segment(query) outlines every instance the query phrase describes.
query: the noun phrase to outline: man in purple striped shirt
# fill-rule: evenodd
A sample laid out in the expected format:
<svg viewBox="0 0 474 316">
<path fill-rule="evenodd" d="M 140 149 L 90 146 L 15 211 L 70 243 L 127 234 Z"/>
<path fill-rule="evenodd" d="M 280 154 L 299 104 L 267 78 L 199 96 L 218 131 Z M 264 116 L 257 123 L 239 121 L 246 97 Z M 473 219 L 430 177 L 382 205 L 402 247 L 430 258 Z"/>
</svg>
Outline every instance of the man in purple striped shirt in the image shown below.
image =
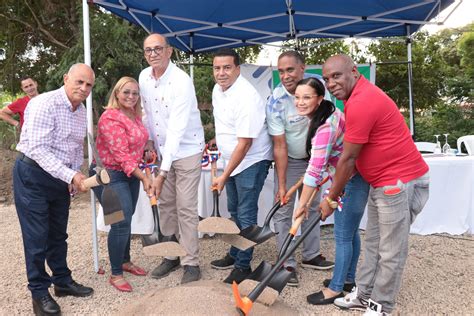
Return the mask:
<svg viewBox="0 0 474 316">
<path fill-rule="evenodd" d="M 70 203 L 70 192 L 83 191 L 81 183 L 86 177 L 80 170 L 83 160 L 83 146 L 86 133 L 86 110 L 82 103 L 91 92 L 95 79 L 94 71 L 86 64 L 74 64 L 64 76 L 64 87 L 39 95 L 30 101 L 25 113 L 25 120 L 20 140 L 17 148 L 20 153 L 15 163 L 13 174 L 14 198 L 22 232 L 28 282 L 28 287 L 32 294 L 33 302 L 33 310 L 36 315 L 59 315 L 61 311 L 59 306 L 49 293 L 48 288 L 53 283 L 55 296 L 90 296 L 94 290 L 75 282 L 67 265 L 67 226 Z M 52 271 L 52 277 L 45 271 L 45 260 Z"/>
</svg>

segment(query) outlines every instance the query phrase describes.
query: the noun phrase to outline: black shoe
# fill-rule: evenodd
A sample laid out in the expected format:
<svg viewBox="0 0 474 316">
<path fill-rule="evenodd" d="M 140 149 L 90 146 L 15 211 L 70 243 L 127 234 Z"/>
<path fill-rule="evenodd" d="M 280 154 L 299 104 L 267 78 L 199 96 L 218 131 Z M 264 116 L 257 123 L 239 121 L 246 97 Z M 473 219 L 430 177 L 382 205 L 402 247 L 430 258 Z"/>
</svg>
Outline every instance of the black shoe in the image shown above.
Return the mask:
<svg viewBox="0 0 474 316">
<path fill-rule="evenodd" d="M 34 299 L 32 300 L 33 306 L 33 310 L 35 315 L 61 315 L 61 311 L 60 307 L 57 303 L 51 296 L 49 293 L 48 294 L 40 298 Z"/>
<path fill-rule="evenodd" d="M 330 298 L 325 298 L 323 293 L 324 292 L 320 291 L 307 296 L 307 301 L 309 304 L 316 305 L 324 305 L 333 304 L 335 299 L 344 297 L 344 295 L 342 292 L 335 296 Z"/>
<path fill-rule="evenodd" d="M 310 268 L 320 270 L 326 270 L 330 269 L 334 267 L 334 262 L 329 261 L 324 257 L 321 254 L 310 260 L 302 261 L 301 266 L 306 268 Z"/>
<path fill-rule="evenodd" d="M 237 284 L 238 284 L 248 277 L 248 275 L 252 272 L 251 269 L 251 268 L 244 269 L 238 268 L 234 268 L 230 274 L 223 282 L 225 283 L 232 284 L 234 280 Z"/>
<path fill-rule="evenodd" d="M 224 258 L 212 261 L 211 262 L 210 264 L 212 268 L 220 270 L 232 269 L 234 266 L 235 259 L 232 258 L 228 252 Z"/>
<path fill-rule="evenodd" d="M 181 284 L 185 284 L 191 282 L 198 281 L 201 277 L 201 271 L 199 266 L 193 266 L 185 265 L 183 266 L 184 272 L 181 280 Z"/>
<path fill-rule="evenodd" d="M 343 291 L 347 292 L 351 292 L 352 290 L 356 285 L 353 281 L 352 283 L 344 283 L 343 290 Z M 323 282 L 324 287 L 328 288 L 331 281 L 331 279 L 325 279 Z"/>
<path fill-rule="evenodd" d="M 175 260 L 170 260 L 165 258 L 158 267 L 157 267 L 152 271 L 151 276 L 152 278 L 159 279 L 165 277 L 180 267 L 180 260 L 179 258 Z"/>
<path fill-rule="evenodd" d="M 84 297 L 89 296 L 93 294 L 93 290 L 91 287 L 87 287 L 80 284 L 73 280 L 68 284 L 66 285 L 54 285 L 54 292 L 56 296 L 60 297 L 67 296 Z"/>
<path fill-rule="evenodd" d="M 299 286 L 299 281 L 297 276 L 296 269 L 293 267 L 286 267 L 285 269 L 290 272 L 291 272 L 291 275 L 287 283 L 288 286 L 297 287 Z"/>
</svg>

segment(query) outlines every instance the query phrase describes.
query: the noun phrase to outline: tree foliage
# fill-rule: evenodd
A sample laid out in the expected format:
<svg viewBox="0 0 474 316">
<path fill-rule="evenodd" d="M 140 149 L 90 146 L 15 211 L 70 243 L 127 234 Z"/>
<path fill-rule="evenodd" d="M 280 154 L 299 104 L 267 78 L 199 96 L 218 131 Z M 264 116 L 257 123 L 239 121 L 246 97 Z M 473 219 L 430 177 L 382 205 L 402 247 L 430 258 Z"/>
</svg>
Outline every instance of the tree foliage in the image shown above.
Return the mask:
<svg viewBox="0 0 474 316">
<path fill-rule="evenodd" d="M 80 16 L 79 12 L 80 1 L 72 0 L 55 1 L 51 0 L 36 1 L 20 0 L 2 0 L 0 7 L 0 47 L 4 49 L 3 60 L 0 60 L 0 82 L 9 92 L 16 93 L 20 91 L 18 80 L 27 74 L 37 79 L 43 89 L 49 74 L 55 67 L 62 55 L 80 39 Z"/>
<path fill-rule="evenodd" d="M 19 79 L 26 75 L 33 76 L 40 83 L 40 91 L 54 89 L 62 84 L 62 76 L 73 63 L 83 61 L 82 16 L 82 2 L 78 0 L 44 0 L 40 1 L 18 0 L 2 0 L 0 6 L 0 83 L 5 91 L 13 95 L 20 92 Z M 414 35 L 412 47 L 413 63 L 413 101 L 418 115 L 426 115 L 416 119 L 423 127 L 417 129 L 418 136 L 430 140 L 432 130 L 438 133 L 451 132 L 453 128 L 472 134 L 472 126 L 465 122 L 471 120 L 474 89 L 474 23 L 461 28 L 445 30 L 433 35 L 420 31 Z M 93 91 L 94 106 L 99 113 L 106 101 L 108 93 L 119 77 L 126 75 L 137 78 L 140 71 L 147 65 L 143 57 L 142 42 L 146 34 L 142 29 L 90 4 L 91 44 L 92 66 L 96 73 L 96 84 Z M 369 62 L 406 61 L 407 49 L 404 42 L 374 41 L 367 45 L 360 45 L 355 41 L 335 41 L 327 43 L 329 39 L 299 39 L 297 43 L 290 41 L 285 43 L 285 49 L 296 46 L 306 58 L 307 64 L 322 64 L 329 56 L 339 53 L 349 54 L 358 63 Z M 377 68 L 376 84 L 389 94 L 404 111 L 408 108 L 408 95 L 407 64 L 387 65 L 379 64 Z M 210 112 L 211 95 L 214 82 L 212 71 L 212 54 L 194 54 L 194 81 L 199 104 L 204 111 L 203 120 L 205 125 L 212 126 L 212 116 Z M 254 62 L 261 50 L 261 46 L 249 46 L 236 49 L 244 62 Z M 190 56 L 177 50 L 172 59 L 182 63 L 181 67 L 189 72 Z M 455 111 L 461 102 L 468 105 L 463 109 Z M 430 124 L 435 127 L 431 130 L 422 124 Z M 448 121 L 451 125 L 442 127 L 443 122 Z"/>
<path fill-rule="evenodd" d="M 350 46 L 341 40 L 331 41 L 331 39 L 321 38 L 302 38 L 297 41 L 293 40 L 286 41 L 283 45 L 282 51 L 293 49 L 297 49 L 304 58 L 307 65 L 314 65 L 323 64 L 326 59 L 335 54 L 350 54 Z"/>
</svg>

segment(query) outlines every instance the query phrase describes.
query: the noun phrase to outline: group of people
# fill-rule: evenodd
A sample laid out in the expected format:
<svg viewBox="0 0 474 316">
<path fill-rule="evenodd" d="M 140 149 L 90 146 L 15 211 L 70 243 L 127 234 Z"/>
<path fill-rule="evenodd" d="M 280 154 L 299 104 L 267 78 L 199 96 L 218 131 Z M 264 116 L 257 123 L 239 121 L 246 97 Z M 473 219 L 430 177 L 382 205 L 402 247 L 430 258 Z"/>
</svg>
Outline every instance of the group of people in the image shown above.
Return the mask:
<svg viewBox="0 0 474 316">
<path fill-rule="evenodd" d="M 257 223 L 258 199 L 273 159 L 275 163 L 275 196 L 283 204 L 273 218 L 279 252 L 295 217 L 315 218 L 320 211 L 323 220 L 336 210 L 334 232 L 336 244 L 335 262 L 328 261 L 321 252 L 319 223 L 303 242 L 301 267 L 322 270 L 334 268 L 333 278 L 324 280 L 322 290 L 307 296 L 309 304 L 335 304 L 343 308 L 363 308 L 370 314 L 389 314 L 393 311 L 407 255 L 409 226 L 427 201 L 429 183 L 428 168 L 416 149 L 404 120 L 395 103 L 381 90 L 361 76 L 352 60 L 347 55 L 334 55 L 323 64 L 323 76 L 305 74 L 305 60 L 297 51 L 286 51 L 278 57 L 278 70 L 281 82 L 266 101 L 240 73 L 240 58 L 233 49 L 220 49 L 213 57 L 213 75 L 216 83 L 212 96 L 216 143 L 226 163 L 223 171 L 212 183 L 219 191 L 226 190 L 228 210 L 239 228 L 244 229 Z M 129 292 L 134 289 L 124 276 L 124 272 L 144 277 L 149 272 L 132 262 L 130 255 L 131 221 L 138 200 L 140 181 L 147 194 L 159 199 L 161 232 L 167 236 L 175 236 L 187 254 L 182 257 L 165 257 L 149 275 L 159 280 L 183 266 L 182 284 L 200 279 L 198 230 L 198 188 L 205 141 L 193 83 L 190 77 L 171 61 L 172 47 L 164 36 L 154 33 L 144 39 L 144 56 L 150 67 L 143 70 L 138 79 L 123 77 L 114 85 L 105 109 L 98 122 L 96 145 L 101 161 L 111 177 L 110 186 L 117 192 L 125 219 L 112 225 L 107 240 L 111 272 L 109 283 L 119 291 Z M 83 160 L 83 144 L 86 131 L 86 113 L 82 103 L 91 92 L 95 79 L 93 70 L 85 64 L 75 64 L 64 77 L 64 87 L 32 98 L 28 105 L 14 169 L 15 202 L 23 236 L 28 282 L 35 314 L 60 314 L 60 308 L 47 289 L 53 283 L 55 296 L 89 296 L 94 289 L 75 282 L 67 265 L 67 226 L 71 194 L 85 191 L 82 181 L 87 177 L 80 171 Z M 252 248 L 244 251 L 232 246 L 223 257 L 212 261 L 210 266 L 216 269 L 232 269 L 224 283 L 241 282 L 251 273 Z M 365 257 L 356 279 L 356 271 L 361 245 L 358 229 L 367 202 L 368 210 Z M 140 169 L 140 163 L 156 151 L 160 162 L 159 172 L 151 180 Z M 321 184 L 324 173 L 329 173 L 332 183 L 329 193 L 322 198 L 320 192 L 308 209 L 309 198 Z M 283 265 L 292 275 L 287 285 L 298 286 L 297 262 L 292 255 Z M 286 192 L 302 177 L 303 183 L 297 208 L 295 197 L 285 200 Z M 331 102 L 328 92 L 345 103 L 344 114 Z M 96 160 L 90 167 L 89 175 L 96 173 Z M 101 202 L 102 188 L 97 187 L 94 191 Z M 45 271 L 45 261 L 53 272 L 51 276 Z M 304 220 L 302 230 L 308 229 Z"/>
</svg>

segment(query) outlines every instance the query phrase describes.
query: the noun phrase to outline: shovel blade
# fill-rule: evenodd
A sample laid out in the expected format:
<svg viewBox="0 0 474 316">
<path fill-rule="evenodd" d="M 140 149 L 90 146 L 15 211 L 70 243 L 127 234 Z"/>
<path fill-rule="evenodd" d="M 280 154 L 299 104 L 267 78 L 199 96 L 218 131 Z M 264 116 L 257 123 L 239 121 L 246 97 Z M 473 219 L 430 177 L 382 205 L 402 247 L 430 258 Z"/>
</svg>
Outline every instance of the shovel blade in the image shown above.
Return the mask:
<svg viewBox="0 0 474 316">
<path fill-rule="evenodd" d="M 266 241 L 275 235 L 275 233 L 271 230 L 269 226 L 266 226 L 260 227 L 256 225 L 252 225 L 242 230 L 239 235 L 258 244 L 260 244 Z"/>
<path fill-rule="evenodd" d="M 279 293 L 283 290 L 289 280 L 291 276 L 291 272 L 282 267 L 273 277 L 269 282 L 267 286 L 275 290 Z M 270 264 L 263 260 L 260 265 L 247 277 L 247 279 L 256 280 L 254 281 L 262 282 L 265 278 L 271 271 L 274 266 Z"/>
<path fill-rule="evenodd" d="M 114 224 L 124 220 L 124 215 L 120 201 L 118 196 L 116 192 L 109 186 L 105 185 L 102 194 L 102 199 L 101 197 L 102 202 L 104 217 L 104 224 L 109 225 Z"/>
<path fill-rule="evenodd" d="M 152 204 L 152 210 L 154 221 L 154 228 L 152 233 L 148 235 L 141 235 L 142 245 L 144 247 L 159 243 L 163 236 L 162 236 L 159 225 L 159 218 L 158 209 L 156 204 Z"/>
</svg>

